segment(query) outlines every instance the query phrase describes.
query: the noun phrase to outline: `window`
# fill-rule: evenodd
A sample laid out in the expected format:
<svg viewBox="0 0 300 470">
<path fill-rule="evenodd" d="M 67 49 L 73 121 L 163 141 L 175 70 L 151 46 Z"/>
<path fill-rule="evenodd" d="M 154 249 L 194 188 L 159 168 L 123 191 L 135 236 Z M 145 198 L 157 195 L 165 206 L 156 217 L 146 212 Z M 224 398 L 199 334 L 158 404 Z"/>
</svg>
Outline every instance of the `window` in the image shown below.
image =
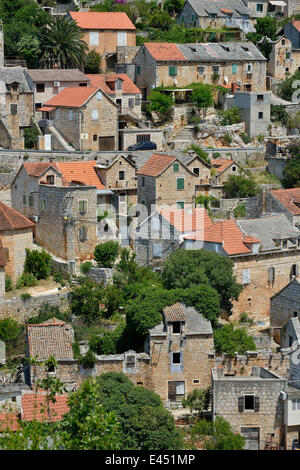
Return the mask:
<svg viewBox="0 0 300 470">
<path fill-rule="evenodd" d="M 232 168 L 233 173 L 234 172 L 236 171 L 236 167 L 234 165 Z"/>
<path fill-rule="evenodd" d="M 177 190 L 184 190 L 184 178 L 177 178 Z"/>
<path fill-rule="evenodd" d="M 84 226 L 83 226 L 79 228 L 79 239 L 82 243 L 83 242 L 87 240 L 87 228 Z"/>
<path fill-rule="evenodd" d="M 287 240 L 283 240 L 283 241 L 282 245 L 283 249 L 287 249 Z"/>
<path fill-rule="evenodd" d="M 292 276 L 298 276 L 298 266 L 297 264 L 293 264 L 292 267 Z"/>
<path fill-rule="evenodd" d="M 285 45 L 285 41 L 286 40 L 282 39 L 281 44 L 284 45 Z"/>
<path fill-rule="evenodd" d="M 90 32 L 89 35 L 90 46 L 98 46 L 99 44 L 99 33 L 97 32 Z"/>
<path fill-rule="evenodd" d="M 92 120 L 98 120 L 98 111 L 99 110 L 96 109 L 92 110 Z"/>
<path fill-rule="evenodd" d="M 42 107 L 42 103 L 36 103 L 35 106 L 35 111 L 36 111 Z"/>
<path fill-rule="evenodd" d="M 200 172 L 199 174 L 199 168 L 193 168 L 193 173 L 197 176 L 199 177 Z"/>
<path fill-rule="evenodd" d="M 73 120 L 73 110 L 69 110 L 69 120 Z"/>
<path fill-rule="evenodd" d="M 97 136 L 98 138 L 97 134 L 93 134 L 93 142 L 96 142 L 97 140 Z"/>
<path fill-rule="evenodd" d="M 54 175 L 47 175 L 46 180 L 49 185 L 54 185 Z"/>
<path fill-rule="evenodd" d="M 128 103 L 128 105 L 130 109 L 134 108 L 134 98 L 129 98 Z"/>
<path fill-rule="evenodd" d="M 218 75 L 219 73 L 219 66 L 212 66 L 212 70 L 214 75 Z"/>
<path fill-rule="evenodd" d="M 146 177 L 142 176 L 142 187 L 145 187 L 145 178 Z"/>
<path fill-rule="evenodd" d="M 263 119 L 263 112 L 259 112 L 258 115 L 258 119 Z"/>
<path fill-rule="evenodd" d="M 47 199 L 43 198 L 41 200 L 41 211 L 45 211 L 46 209 L 46 200 Z"/>
<path fill-rule="evenodd" d="M 291 57 L 291 53 L 290 52 L 286 52 L 286 58 L 288 61 Z"/>
<path fill-rule="evenodd" d="M 169 76 L 176 76 L 177 74 L 177 66 L 169 66 Z"/>
<path fill-rule="evenodd" d="M 138 75 L 140 75 L 141 71 L 141 66 L 139 65 L 138 64 L 136 68 L 137 74 Z"/>
<path fill-rule="evenodd" d="M 198 66 L 198 73 L 199 75 L 203 75 L 205 71 L 205 67 L 203 66 Z"/>
<path fill-rule="evenodd" d="M 173 352 L 172 355 L 172 364 L 181 364 L 181 356 L 180 352 Z"/>
<path fill-rule="evenodd" d="M 119 179 L 120 181 L 125 179 L 125 171 L 119 171 Z"/>
<path fill-rule="evenodd" d="M 36 92 L 39 93 L 43 93 L 45 90 L 45 84 L 43 83 L 37 83 L 36 86 Z"/>
<path fill-rule="evenodd" d="M 245 395 L 244 398 L 244 409 L 247 410 L 254 410 L 254 395 Z"/>
<path fill-rule="evenodd" d="M 268 281 L 273 287 L 273 284 L 275 280 L 275 267 L 271 267 L 269 268 L 268 269 Z"/>
<path fill-rule="evenodd" d="M 127 33 L 125 32 L 118 32 L 118 46 L 126 46 L 127 44 Z"/>
<path fill-rule="evenodd" d="M 79 200 L 79 213 L 83 215 L 84 214 L 87 212 L 87 207 L 88 201 L 86 200 Z"/>
<path fill-rule="evenodd" d="M 293 312 L 293 316 L 295 319 L 298 315 L 298 313 L 297 312 Z"/>
<path fill-rule="evenodd" d="M 50 364 L 47 369 L 47 372 L 50 373 L 55 373 L 55 366 L 52 364 Z"/>
<path fill-rule="evenodd" d="M 161 258 L 162 254 L 162 243 L 158 242 L 154 242 L 153 245 L 153 257 L 157 258 Z"/>
<path fill-rule="evenodd" d="M 244 269 L 242 272 L 242 284 L 245 285 L 250 284 L 251 280 L 251 276 L 250 269 Z"/>
<path fill-rule="evenodd" d="M 257 4 L 256 7 L 257 12 L 263 12 L 263 4 Z"/>
<path fill-rule="evenodd" d="M 33 196 L 31 195 L 29 195 L 29 206 L 32 207 L 33 207 Z"/>
<path fill-rule="evenodd" d="M 149 134 L 140 134 L 142 135 L 137 135 L 137 139 L 136 137 L 137 143 L 145 142 L 147 142 L 145 141 L 150 142 L 151 135 Z"/>
<path fill-rule="evenodd" d="M 126 366 L 129 367 L 134 367 L 135 365 L 136 360 L 136 356 L 132 354 L 126 356 Z"/>
<path fill-rule="evenodd" d="M 26 198 L 26 194 L 23 194 L 23 205 L 26 205 L 27 203 Z"/>
<path fill-rule="evenodd" d="M 10 111 L 11 115 L 16 115 L 17 113 L 17 104 L 10 104 Z"/>
<path fill-rule="evenodd" d="M 181 332 L 181 323 L 179 322 L 173 322 L 172 324 L 172 328 L 173 334 L 180 334 Z"/>
<path fill-rule="evenodd" d="M 246 69 L 247 73 L 250 73 L 248 74 L 252 73 L 253 69 L 253 67 L 251 63 L 250 63 L 246 65 Z"/>
<path fill-rule="evenodd" d="M 17 397 L 16 396 L 12 396 L 11 400 L 13 401 L 11 402 L 16 402 Z"/>
<path fill-rule="evenodd" d="M 262 95 L 257 95 L 257 101 L 263 101 L 264 100 L 264 96 Z"/>
<path fill-rule="evenodd" d="M 179 163 L 174 163 L 173 166 L 173 171 L 175 172 L 179 172 Z"/>
<path fill-rule="evenodd" d="M 142 386 L 143 384 L 143 382 L 137 382 L 137 386 Z"/>
<path fill-rule="evenodd" d="M 178 201 L 177 204 L 177 208 L 180 209 L 184 209 L 184 201 Z"/>
<path fill-rule="evenodd" d="M 101 101 L 102 99 L 102 94 L 100 91 L 96 93 L 98 94 L 96 95 L 97 97 L 97 101 Z"/>
<path fill-rule="evenodd" d="M 194 379 L 193 382 L 193 384 L 199 384 L 200 382 L 200 380 L 198 379 Z"/>
<path fill-rule="evenodd" d="M 138 107 L 141 105 L 141 100 L 140 96 L 136 96 L 135 99 L 135 106 Z"/>
<path fill-rule="evenodd" d="M 237 64 L 232 64 L 232 74 L 237 74 L 238 66 Z"/>
<path fill-rule="evenodd" d="M 292 399 L 292 410 L 295 411 L 299 411 L 300 409 L 300 399 Z"/>
</svg>

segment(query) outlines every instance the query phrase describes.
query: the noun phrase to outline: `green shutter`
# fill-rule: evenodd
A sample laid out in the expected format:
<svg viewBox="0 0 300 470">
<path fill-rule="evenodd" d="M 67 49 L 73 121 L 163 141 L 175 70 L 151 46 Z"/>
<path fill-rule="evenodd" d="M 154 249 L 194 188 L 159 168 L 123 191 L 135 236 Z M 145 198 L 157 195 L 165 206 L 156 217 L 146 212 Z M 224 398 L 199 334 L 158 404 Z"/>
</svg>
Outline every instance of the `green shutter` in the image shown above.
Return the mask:
<svg viewBox="0 0 300 470">
<path fill-rule="evenodd" d="M 238 68 L 237 64 L 232 64 L 232 74 L 237 74 L 237 66 Z"/>
<path fill-rule="evenodd" d="M 177 74 L 177 66 L 169 66 L 169 75 L 172 76 L 176 76 Z"/>
<path fill-rule="evenodd" d="M 83 214 L 87 212 L 87 201 L 85 200 L 80 200 L 79 203 L 79 211 L 82 215 Z"/>
<path fill-rule="evenodd" d="M 173 171 L 175 172 L 179 172 L 179 163 L 174 163 L 173 166 Z"/>
<path fill-rule="evenodd" d="M 137 65 L 137 75 L 139 75 L 141 71 L 141 66 L 139 65 Z"/>
<path fill-rule="evenodd" d="M 184 188 L 184 178 L 177 178 L 177 190 L 183 190 Z"/>
<path fill-rule="evenodd" d="M 177 202 L 177 208 L 180 209 L 184 209 L 184 201 L 181 201 Z"/>
</svg>

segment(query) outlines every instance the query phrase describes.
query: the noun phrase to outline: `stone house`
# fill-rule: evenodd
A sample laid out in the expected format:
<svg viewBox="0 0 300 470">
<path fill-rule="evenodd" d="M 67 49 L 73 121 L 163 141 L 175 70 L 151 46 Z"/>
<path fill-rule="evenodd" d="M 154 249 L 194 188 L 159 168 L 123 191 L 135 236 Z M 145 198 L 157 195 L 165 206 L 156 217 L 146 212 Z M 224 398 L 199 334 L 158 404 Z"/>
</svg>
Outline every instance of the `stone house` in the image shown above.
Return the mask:
<svg viewBox="0 0 300 470">
<path fill-rule="evenodd" d="M 0 146 L 5 148 L 14 149 L 24 149 L 24 130 L 31 126 L 34 115 L 34 96 L 25 77 L 23 67 L 12 67 L 4 68 L 0 68 Z"/>
<path fill-rule="evenodd" d="M 37 359 L 36 365 L 28 362 L 25 368 L 25 375 L 26 383 L 31 387 L 35 384 L 37 380 L 45 378 L 47 373 L 62 381 L 67 389 L 71 391 L 75 389 L 77 385 L 79 375 L 78 360 L 74 358 L 72 347 L 74 340 L 74 331 L 70 324 L 61 321 L 55 318 L 52 318 L 40 324 L 28 324 L 26 338 L 26 356 Z M 51 356 L 54 356 L 58 364 L 56 367 L 50 365 L 47 371 L 43 362 Z"/>
<path fill-rule="evenodd" d="M 110 69 L 114 71 L 114 66 L 118 46 L 136 46 L 136 29 L 125 12 L 77 12 L 71 11 L 69 14 L 71 17 L 84 32 L 83 40 L 87 43 L 90 51 L 96 51 L 101 57 L 101 70 Z"/>
<path fill-rule="evenodd" d="M 269 5 L 269 0 L 247 0 L 247 7 L 249 12 L 250 18 L 254 19 L 266 17 Z"/>
<path fill-rule="evenodd" d="M 288 75 L 292 75 L 299 69 L 300 65 L 300 57 L 298 48 L 293 50 L 292 43 L 286 36 L 282 36 L 274 41 L 267 40 L 272 47 L 269 60 L 267 66 L 267 74 L 278 80 L 285 80 Z"/>
<path fill-rule="evenodd" d="M 246 440 L 244 449 L 251 450 L 264 450 L 272 441 L 278 445 L 277 450 L 284 439 L 284 403 L 281 397 L 281 393 L 286 387 L 287 383 L 286 379 L 274 372 L 262 367 L 252 367 L 252 375 L 234 375 L 236 376 L 225 375 L 223 368 L 214 368 L 212 371 L 212 399 L 213 420 L 219 415 L 228 421 L 233 431 L 241 434 Z"/>
<path fill-rule="evenodd" d="M 55 96 L 66 87 L 77 86 L 88 86 L 90 82 L 89 78 L 82 72 L 78 69 L 59 69 L 56 68 L 52 69 L 25 69 L 24 72 L 30 88 L 34 94 L 35 116 L 38 120 L 42 118 L 42 112 L 38 112 L 37 110 L 43 107 L 44 104 Z"/>
<path fill-rule="evenodd" d="M 118 105 L 99 87 L 74 87 L 65 88 L 53 98 L 46 102 L 40 110 L 46 111 L 45 120 L 38 123 L 45 129 L 45 134 L 52 135 L 50 139 L 50 149 L 59 150 L 118 150 Z"/>
<path fill-rule="evenodd" d="M 212 191 L 214 196 L 219 197 L 224 197 L 224 184 L 228 179 L 232 175 L 245 174 L 244 170 L 238 163 L 233 160 L 228 159 L 224 158 L 211 158 L 211 165 L 215 172 L 212 177 Z"/>
<path fill-rule="evenodd" d="M 195 201 L 196 193 L 196 185 L 200 183 L 199 178 L 193 171 L 186 166 L 177 158 L 173 156 L 164 154 L 158 154 L 154 153 L 136 173 L 138 180 L 138 204 L 145 205 L 150 215 L 155 210 L 156 206 L 161 206 L 166 205 L 174 207 L 183 208 L 186 204 L 193 205 Z"/>
<path fill-rule="evenodd" d="M 26 249 L 33 249 L 33 233 L 35 224 L 23 215 L 0 201 L 0 234 L 2 247 L 5 257 L 5 275 L 11 278 L 13 285 L 17 282 L 18 278 L 22 275 L 24 268 L 24 264 L 26 257 Z"/>
<path fill-rule="evenodd" d="M 159 86 L 176 87 L 185 87 L 191 83 L 197 82 L 215 85 L 227 85 L 236 84 L 240 87 L 240 91 L 247 91 L 262 92 L 266 90 L 266 59 L 254 44 L 247 42 L 222 42 L 218 43 L 200 43 L 186 44 L 164 43 L 145 43 L 133 59 L 136 66 L 136 77 L 135 82 L 141 91 L 145 100 L 152 89 Z"/>
<path fill-rule="evenodd" d="M 281 290 L 271 297 L 270 302 L 270 326 L 272 334 L 275 340 L 279 343 L 281 342 L 281 332 L 284 327 L 288 323 L 289 319 L 300 318 L 300 313 L 299 309 L 300 303 L 300 286 L 299 279 L 296 277 L 284 287 Z M 286 340 L 282 347 L 290 347 L 291 343 L 287 346 Z"/>
<path fill-rule="evenodd" d="M 180 24 L 184 24 L 186 28 L 191 28 L 195 27 L 203 29 L 212 29 L 235 28 L 239 28 L 245 33 L 253 31 L 253 22 L 250 17 L 250 12 L 244 0 L 225 0 L 221 2 L 217 1 L 201 0 L 187 0 L 181 13 L 178 15 L 177 20 Z"/>
</svg>

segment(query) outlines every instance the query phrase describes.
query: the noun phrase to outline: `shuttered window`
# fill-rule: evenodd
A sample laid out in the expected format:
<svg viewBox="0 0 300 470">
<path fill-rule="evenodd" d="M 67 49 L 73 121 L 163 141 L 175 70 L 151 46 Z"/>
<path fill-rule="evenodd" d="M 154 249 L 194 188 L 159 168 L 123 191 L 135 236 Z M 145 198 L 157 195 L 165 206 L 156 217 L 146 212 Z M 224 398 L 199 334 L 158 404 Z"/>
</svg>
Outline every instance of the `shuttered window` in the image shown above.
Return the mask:
<svg viewBox="0 0 300 470">
<path fill-rule="evenodd" d="M 268 281 L 270 282 L 274 282 L 275 280 L 275 267 L 270 267 L 268 270 Z"/>
<path fill-rule="evenodd" d="M 139 65 L 137 65 L 136 72 L 137 70 L 137 74 L 138 76 L 141 72 L 141 66 Z"/>
<path fill-rule="evenodd" d="M 177 178 L 177 190 L 184 190 L 184 178 Z"/>
<path fill-rule="evenodd" d="M 174 163 L 173 166 L 173 171 L 175 172 L 179 172 L 179 163 Z"/>
<path fill-rule="evenodd" d="M 232 64 L 232 74 L 237 74 L 237 68 L 238 68 L 237 64 Z"/>
<path fill-rule="evenodd" d="M 87 228 L 84 226 L 83 226 L 79 228 L 79 239 L 82 243 L 83 242 L 87 239 Z"/>
<path fill-rule="evenodd" d="M 169 66 L 169 75 L 172 76 L 176 76 L 177 74 L 177 66 Z"/>
<path fill-rule="evenodd" d="M 250 269 L 246 269 L 242 271 L 242 284 L 246 285 L 249 284 L 250 284 L 251 280 L 251 276 Z"/>
<path fill-rule="evenodd" d="M 87 211 L 87 200 L 80 200 L 79 203 L 79 210 L 80 214 L 85 214 Z"/>
</svg>

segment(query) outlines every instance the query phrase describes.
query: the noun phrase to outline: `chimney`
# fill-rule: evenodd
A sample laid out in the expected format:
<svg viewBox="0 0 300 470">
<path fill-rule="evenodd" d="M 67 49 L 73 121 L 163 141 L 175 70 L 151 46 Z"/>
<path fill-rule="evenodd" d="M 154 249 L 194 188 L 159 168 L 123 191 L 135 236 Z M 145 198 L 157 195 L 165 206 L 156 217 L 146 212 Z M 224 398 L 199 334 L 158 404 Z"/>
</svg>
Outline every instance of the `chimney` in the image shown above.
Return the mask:
<svg viewBox="0 0 300 470">
<path fill-rule="evenodd" d="M 80 353 L 81 355 L 85 355 L 88 351 L 89 349 L 89 345 L 88 341 L 79 341 L 79 347 Z"/>
<path fill-rule="evenodd" d="M 224 377 L 224 368 L 222 366 L 218 366 L 217 369 L 217 373 L 218 379 L 220 379 Z"/>
</svg>

